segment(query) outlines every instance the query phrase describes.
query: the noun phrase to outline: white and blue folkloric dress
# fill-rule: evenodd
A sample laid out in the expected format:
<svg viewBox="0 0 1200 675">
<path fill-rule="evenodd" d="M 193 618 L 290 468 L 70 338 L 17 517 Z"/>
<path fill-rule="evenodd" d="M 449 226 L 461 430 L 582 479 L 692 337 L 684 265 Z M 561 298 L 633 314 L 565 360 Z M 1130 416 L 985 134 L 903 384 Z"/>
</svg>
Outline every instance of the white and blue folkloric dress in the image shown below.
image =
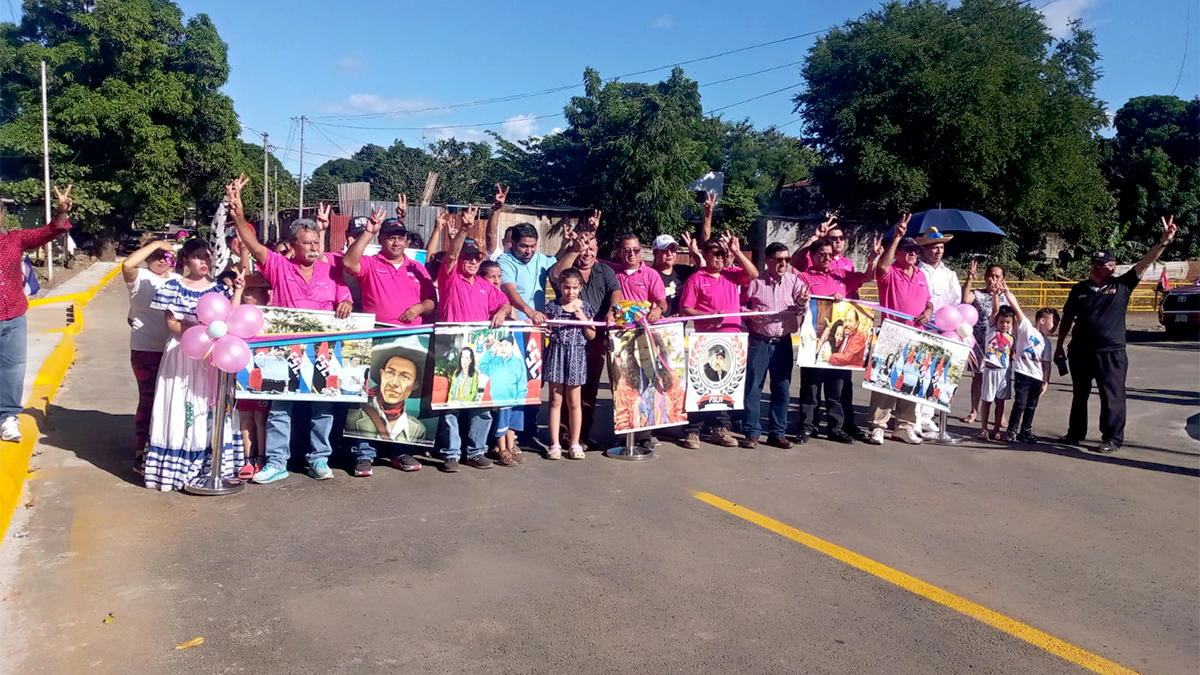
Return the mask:
<svg viewBox="0 0 1200 675">
<path fill-rule="evenodd" d="M 180 490 L 186 485 L 201 483 L 211 470 L 211 439 L 209 431 L 213 422 L 209 399 L 215 399 L 218 370 L 205 359 L 193 359 L 182 352 L 180 336 L 172 333 L 166 343 L 158 375 L 151 422 L 149 451 L 145 461 L 144 481 L 147 488 L 163 491 Z M 215 283 L 200 289 L 189 288 L 179 277 L 162 284 L 150 305 L 152 309 L 168 311 L 177 319 L 185 323 L 197 323 L 196 308 L 200 297 L 209 293 L 231 294 L 225 285 Z M 234 419 L 226 418 L 224 425 L 224 448 L 222 460 L 222 476 L 233 477 L 245 461 L 243 443 L 234 405 Z"/>
</svg>

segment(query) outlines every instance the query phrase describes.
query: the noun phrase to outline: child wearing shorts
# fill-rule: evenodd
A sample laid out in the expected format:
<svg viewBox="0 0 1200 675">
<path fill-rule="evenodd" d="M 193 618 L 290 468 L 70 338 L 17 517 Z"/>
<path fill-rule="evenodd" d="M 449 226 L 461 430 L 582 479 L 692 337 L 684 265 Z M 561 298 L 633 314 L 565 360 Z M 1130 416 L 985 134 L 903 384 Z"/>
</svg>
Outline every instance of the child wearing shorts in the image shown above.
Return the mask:
<svg viewBox="0 0 1200 675">
<path fill-rule="evenodd" d="M 984 440 L 1002 440 L 1001 425 L 1005 403 L 1011 396 L 1010 375 L 1013 341 L 1013 329 L 1015 318 L 1015 311 L 1009 306 L 1004 306 L 995 302 L 992 315 L 988 324 L 982 371 L 981 410 L 981 428 L 980 437 Z M 995 406 L 993 431 L 989 434 L 988 427 L 988 416 L 994 402 Z"/>
</svg>

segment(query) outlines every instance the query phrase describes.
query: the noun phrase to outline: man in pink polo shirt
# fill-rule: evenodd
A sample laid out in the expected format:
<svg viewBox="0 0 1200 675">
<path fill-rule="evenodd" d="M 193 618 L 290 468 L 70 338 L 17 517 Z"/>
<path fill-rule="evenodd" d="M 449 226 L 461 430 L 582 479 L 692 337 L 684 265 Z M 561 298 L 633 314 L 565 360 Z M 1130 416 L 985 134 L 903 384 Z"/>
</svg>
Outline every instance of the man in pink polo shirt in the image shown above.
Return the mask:
<svg viewBox="0 0 1200 675">
<path fill-rule="evenodd" d="M 911 324 L 921 328 L 932 318 L 933 306 L 926 276 L 916 267 L 920 257 L 920 245 L 913 239 L 905 235 L 911 215 L 905 214 L 895 228 L 892 240 L 879 263 L 876 274 L 880 303 L 884 308 L 915 317 Z M 883 443 L 886 428 L 894 410 L 898 419 L 897 429 L 891 438 L 917 445 L 923 441 L 916 426 L 916 404 L 877 392 L 871 392 L 871 429 L 867 442 L 876 445 Z"/>
<path fill-rule="evenodd" d="M 741 310 L 741 289 L 759 276 L 758 269 L 741 250 L 739 240 L 728 232 L 720 237 L 707 240 L 702 248 L 706 267 L 692 275 L 685 284 L 680 299 L 680 313 L 684 316 L 700 316 L 714 314 L 738 314 Z M 725 447 L 734 447 L 738 444 L 729 432 L 730 416 L 728 411 L 690 413 L 683 447 L 694 449 L 699 447 L 701 432 L 707 430 L 709 442 Z M 726 317 L 693 321 L 694 332 L 742 332 L 741 317 Z M 736 262 L 740 267 L 726 264 Z"/>
<path fill-rule="evenodd" d="M 407 256 L 408 234 L 397 218 L 382 219 L 382 209 L 377 209 L 341 259 L 343 270 L 360 286 L 363 311 L 373 313 L 379 322 L 409 326 L 419 325 L 432 318 L 436 299 L 436 290 L 424 266 Z M 354 449 L 357 459 L 354 475 L 362 477 L 371 476 L 376 451 L 370 443 L 361 440 Z M 406 452 L 394 455 L 392 462 L 395 468 L 405 471 L 418 471 L 421 465 Z M 378 254 L 367 256 L 362 255 L 377 233 L 381 249 Z"/>
<path fill-rule="evenodd" d="M 828 266 L 828 274 L 836 278 L 844 283 L 849 275 L 853 274 L 855 270 L 854 262 L 844 254 L 847 241 L 842 228 L 836 224 L 836 217 L 830 214 L 825 221 L 818 225 L 815 231 L 797 250 L 793 255 L 793 265 L 798 272 L 803 272 L 812 269 L 816 261 L 813 246 L 820 241 L 825 241 L 831 244 L 833 257 Z M 858 297 L 853 293 L 845 297 Z"/>
<path fill-rule="evenodd" d="M 439 270 L 438 286 L 441 296 L 438 306 L 440 322 L 489 322 L 494 328 L 502 325 L 511 308 L 508 297 L 501 290 L 477 274 L 484 255 L 475 239 L 469 239 L 468 234 L 473 230 L 478 208 L 470 205 L 462 215 L 462 227 L 450 243 L 443 263 Z M 485 455 L 492 415 L 489 409 L 443 410 L 438 426 L 437 435 L 439 444 L 446 443 L 440 451 L 444 461 L 441 470 L 448 473 L 458 472 L 460 463 L 479 469 L 490 469 L 493 463 Z M 462 459 L 465 435 L 466 457 Z M 443 213 L 438 220 L 449 215 Z"/>
<path fill-rule="evenodd" d="M 351 295 L 333 266 L 322 258 L 319 226 L 311 219 L 299 219 L 293 222 L 290 243 L 293 255 L 290 259 L 269 249 L 259 242 L 253 227 L 246 220 L 240 194 L 246 180 L 243 176 L 228 185 L 226 191 L 230 212 L 243 245 L 255 259 L 263 276 L 273 288 L 271 306 L 337 312 L 338 316 L 347 317 L 352 309 Z M 253 479 L 255 483 L 270 483 L 287 478 L 294 404 L 289 401 L 274 401 L 267 420 L 266 465 Z M 329 438 L 333 423 L 334 403 L 310 402 L 311 412 L 311 448 L 307 456 L 310 475 L 319 481 L 334 477 L 327 463 L 332 451 Z"/>
<path fill-rule="evenodd" d="M 618 238 L 616 251 L 619 265 L 614 265 L 618 282 L 621 288 L 623 300 L 649 302 L 651 306 L 648 315 L 648 320 L 654 322 L 662 318 L 667 306 L 665 290 L 661 275 L 654 269 L 644 263 L 641 258 L 642 249 L 638 235 L 627 233 Z"/>
</svg>

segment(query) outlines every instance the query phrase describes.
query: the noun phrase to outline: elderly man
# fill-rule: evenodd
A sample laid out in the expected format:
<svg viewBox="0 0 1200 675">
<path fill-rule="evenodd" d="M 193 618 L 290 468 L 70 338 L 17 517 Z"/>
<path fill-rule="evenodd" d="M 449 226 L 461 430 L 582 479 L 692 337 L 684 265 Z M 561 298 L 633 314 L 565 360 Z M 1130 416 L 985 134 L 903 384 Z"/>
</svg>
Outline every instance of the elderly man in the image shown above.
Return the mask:
<svg viewBox="0 0 1200 675">
<path fill-rule="evenodd" d="M 339 317 L 348 317 L 352 310 L 350 292 L 332 266 L 322 258 L 319 226 L 310 219 L 299 219 L 293 223 L 290 244 L 293 254 L 291 260 L 271 250 L 259 242 L 253 227 L 246 220 L 240 194 L 246 180 L 243 176 L 230 183 L 226 190 L 232 216 L 240 238 L 247 252 L 253 256 L 263 276 L 273 288 L 271 306 L 336 312 Z M 267 465 L 253 477 L 254 482 L 262 484 L 283 480 L 288 476 L 287 463 L 290 456 L 290 443 L 294 403 L 289 401 L 274 401 L 267 420 Z M 332 479 L 333 473 L 327 464 L 332 451 L 330 443 L 334 404 L 315 401 L 311 404 L 310 451 L 307 455 L 310 476 L 318 480 Z"/>
<path fill-rule="evenodd" d="M 23 410 L 22 397 L 25 376 L 27 339 L 26 316 L 28 301 L 24 291 L 25 276 L 22 270 L 22 262 L 26 251 L 41 247 L 72 228 L 68 218 L 73 204 L 70 184 L 62 191 L 55 187 L 58 206 L 54 220 L 44 227 L 27 230 L 6 230 L 3 226 L 3 209 L 0 207 L 0 441 L 19 442 L 21 437 L 17 415 Z"/>
<path fill-rule="evenodd" d="M 709 239 L 704 245 L 704 270 L 697 272 L 685 283 L 680 302 L 680 311 L 682 316 L 726 315 L 740 313 L 740 290 L 759 277 L 758 269 L 741 250 L 739 240 L 727 232 L 722 237 Z M 707 431 L 709 442 L 725 447 L 735 447 L 737 443 L 730 434 L 730 414 L 726 411 L 689 413 L 683 446 L 690 449 L 699 448 L 701 433 Z M 739 317 L 724 316 L 719 318 L 695 320 L 693 324 L 695 332 L 742 332 L 742 323 Z"/>
<path fill-rule="evenodd" d="M 791 270 L 791 257 L 785 245 L 775 242 L 766 247 L 766 275 L 753 280 L 743 293 L 747 311 L 781 312 L 773 315 L 748 317 L 746 322 L 749 330 L 743 429 L 744 438 L 739 444 L 745 448 L 756 448 L 761 434 L 760 410 L 763 387 L 768 373 L 771 379 L 770 414 L 767 444 L 782 449 L 792 448 L 792 442 L 785 438 L 794 355 L 791 336 L 798 330 L 799 320 L 808 309 L 809 289 Z"/>
<path fill-rule="evenodd" d="M 568 229 L 564 235 L 557 262 L 550 272 L 551 283 L 557 285 L 561 274 L 566 269 L 572 267 L 579 270 L 585 282 L 579 298 L 597 309 L 594 321 L 610 321 L 611 308 L 624 299 L 613 269 L 605 264 L 598 264 L 598 243 L 595 235 L 602 213 L 597 209 L 588 220 L 587 229 L 577 233 Z M 591 432 L 600 382 L 604 374 L 609 346 L 607 332 L 598 329 L 596 338 L 588 342 L 586 348 L 587 383 L 581 387 L 582 414 L 581 438 L 585 438 L 589 451 L 596 451 L 601 448 L 593 439 Z"/>
<path fill-rule="evenodd" d="M 1145 270 L 1158 259 L 1178 231 L 1172 217 L 1162 219 L 1163 232 L 1159 242 L 1125 274 L 1115 276 L 1115 258 L 1111 251 L 1102 250 L 1094 252 L 1091 259 L 1089 278 L 1072 287 L 1064 307 L 1055 360 L 1068 358 L 1073 390 L 1068 432 L 1060 441 L 1069 444 L 1079 444 L 1085 439 L 1088 426 L 1088 403 L 1093 381 L 1098 385 L 1101 404 L 1100 428 L 1103 440 L 1094 450 L 1105 455 L 1116 452 L 1122 446 L 1125 423 L 1125 383 L 1128 366 L 1125 317 L 1131 295 Z M 1071 333 L 1069 359 L 1063 348 L 1067 334 Z"/>
<path fill-rule="evenodd" d="M 356 238 L 341 260 L 345 273 L 357 282 L 361 290 L 363 311 L 374 314 L 378 322 L 410 326 L 420 325 L 431 318 L 435 308 L 436 290 L 424 266 L 407 256 L 408 234 L 398 219 L 392 218 L 379 222 L 380 211 L 365 224 L 363 234 Z M 376 452 L 369 442 L 361 441 L 355 450 L 357 458 L 354 475 L 361 477 L 371 476 Z M 405 471 L 418 471 L 421 465 L 408 454 L 400 453 L 393 458 L 393 467 Z M 379 254 L 364 256 L 365 250 L 377 233 L 381 248 Z"/>
<path fill-rule="evenodd" d="M 916 267 L 920 256 L 920 247 L 916 240 L 905 235 L 911 215 L 905 214 L 896 226 L 891 242 L 880 261 L 875 275 L 878 286 L 880 306 L 915 318 L 910 324 L 920 327 L 925 325 L 932 316 L 933 306 L 926 276 Z M 882 445 L 885 432 L 894 410 L 898 418 L 897 429 L 891 438 L 917 445 L 923 441 L 916 426 L 916 404 L 877 392 L 871 392 L 871 431 L 866 442 L 875 445 Z"/>
<path fill-rule="evenodd" d="M 952 240 L 954 235 L 941 233 L 936 228 L 930 227 L 916 240 L 922 249 L 922 262 L 918 263 L 919 270 L 925 275 L 929 289 L 934 313 L 946 306 L 957 307 L 962 301 L 962 293 L 961 284 L 956 272 L 943 264 L 946 243 Z M 941 429 L 934 420 L 934 410 L 932 406 L 917 405 L 918 431 L 926 438 L 935 438 Z"/>
</svg>

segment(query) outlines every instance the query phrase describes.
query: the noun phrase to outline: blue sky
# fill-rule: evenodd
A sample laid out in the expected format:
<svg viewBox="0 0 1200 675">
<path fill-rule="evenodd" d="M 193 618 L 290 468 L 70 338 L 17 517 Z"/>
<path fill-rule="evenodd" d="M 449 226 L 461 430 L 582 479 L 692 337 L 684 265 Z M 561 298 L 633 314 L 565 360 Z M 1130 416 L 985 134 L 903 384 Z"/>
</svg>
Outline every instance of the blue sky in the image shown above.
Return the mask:
<svg viewBox="0 0 1200 675">
<path fill-rule="evenodd" d="M 879 6 L 878 1 L 800 1 L 683 2 L 614 0 L 581 3 L 538 0 L 410 2 L 279 0 L 177 0 L 186 14 L 209 13 L 229 47 L 231 76 L 226 88 L 244 125 L 269 133 L 272 145 L 287 146 L 292 118 L 304 114 L 315 122 L 306 135 L 306 174 L 330 156 L 346 156 L 368 141 L 387 146 L 397 137 L 411 146 L 450 135 L 474 141 L 488 128 L 513 138 L 544 134 L 565 123 L 558 115 L 567 99 L 583 88 L 504 102 L 448 109 L 444 106 L 580 84 L 585 65 L 597 68 L 603 78 L 661 66 L 831 27 Z M 1053 30 L 1062 30 L 1070 17 L 1079 17 L 1096 32 L 1104 74 L 1096 89 L 1113 111 L 1132 96 L 1170 93 L 1180 77 L 1176 94 L 1187 99 L 1200 93 L 1200 9 L 1194 0 L 1055 0 L 1043 10 Z M 750 118 L 757 126 L 778 125 L 797 135 L 800 130 L 791 111 L 790 94 L 802 85 L 798 64 L 815 38 L 806 37 L 684 66 L 687 73 L 700 82 L 706 111 L 785 89 L 721 111 L 728 118 Z M 297 139 L 285 162 L 294 173 L 298 168 Z M 427 109 L 442 109 L 372 117 L 332 117 Z M 629 79 L 657 82 L 669 68 Z M 773 68 L 777 69 L 725 83 L 716 81 Z M 490 123 L 456 130 L 437 127 Z M 246 130 L 247 141 L 262 140 Z M 1039 8 L 1050 0 L 1031 0 Z"/>
</svg>

